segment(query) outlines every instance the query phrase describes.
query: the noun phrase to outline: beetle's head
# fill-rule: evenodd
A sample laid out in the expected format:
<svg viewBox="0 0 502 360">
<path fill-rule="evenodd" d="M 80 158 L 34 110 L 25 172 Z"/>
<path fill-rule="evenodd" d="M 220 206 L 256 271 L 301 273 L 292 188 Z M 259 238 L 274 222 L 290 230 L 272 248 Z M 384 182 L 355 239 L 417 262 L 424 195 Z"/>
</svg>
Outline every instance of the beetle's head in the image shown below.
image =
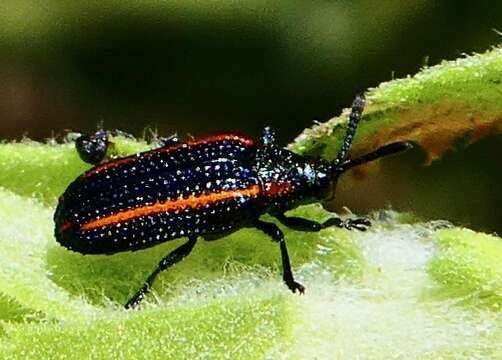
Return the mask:
<svg viewBox="0 0 502 360">
<path fill-rule="evenodd" d="M 299 164 L 293 169 L 293 173 L 287 177 L 291 179 L 296 179 L 296 183 L 301 185 L 302 191 L 307 201 L 307 202 L 316 201 L 314 202 L 321 201 L 332 196 L 332 190 L 335 184 L 334 184 L 331 170 L 331 166 L 328 162 L 322 161 L 318 161 L 314 162 L 306 162 Z"/>
</svg>

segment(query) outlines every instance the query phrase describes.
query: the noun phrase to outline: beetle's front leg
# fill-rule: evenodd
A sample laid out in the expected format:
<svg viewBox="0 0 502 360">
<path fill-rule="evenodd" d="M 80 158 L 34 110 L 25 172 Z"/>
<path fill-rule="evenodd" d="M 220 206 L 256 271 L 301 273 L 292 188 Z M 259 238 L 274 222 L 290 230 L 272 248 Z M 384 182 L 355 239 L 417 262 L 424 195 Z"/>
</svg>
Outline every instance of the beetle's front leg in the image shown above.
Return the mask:
<svg viewBox="0 0 502 360">
<path fill-rule="evenodd" d="M 298 217 L 287 217 L 282 213 L 275 216 L 281 223 L 290 228 L 295 230 L 304 231 L 317 232 L 323 229 L 328 227 L 335 226 L 342 228 L 351 229 L 356 229 L 362 231 L 366 231 L 367 227 L 371 225 L 371 223 L 368 219 L 364 218 L 358 218 L 343 220 L 337 217 L 331 218 L 322 223 Z"/>
<path fill-rule="evenodd" d="M 287 249 L 283 232 L 276 225 L 272 223 L 265 222 L 260 220 L 256 220 L 254 224 L 256 228 L 262 231 L 266 234 L 270 236 L 273 240 L 279 243 L 280 247 L 283 270 L 283 280 L 291 291 L 294 293 L 297 291 L 302 295 L 305 291 L 305 287 L 301 284 L 295 281 L 292 273 L 290 261 Z"/>
</svg>

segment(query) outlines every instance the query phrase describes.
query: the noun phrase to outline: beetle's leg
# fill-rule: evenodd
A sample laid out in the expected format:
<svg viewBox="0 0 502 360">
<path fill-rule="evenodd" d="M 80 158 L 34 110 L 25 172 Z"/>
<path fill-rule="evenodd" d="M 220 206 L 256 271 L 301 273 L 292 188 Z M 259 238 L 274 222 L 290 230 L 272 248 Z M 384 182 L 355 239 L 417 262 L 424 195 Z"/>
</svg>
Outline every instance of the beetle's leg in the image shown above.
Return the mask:
<svg viewBox="0 0 502 360">
<path fill-rule="evenodd" d="M 188 241 L 174 250 L 165 257 L 160 261 L 157 267 L 150 275 L 147 279 L 144 284 L 126 304 L 125 307 L 127 309 L 132 309 L 136 308 L 150 290 L 154 281 L 159 273 L 167 269 L 183 259 L 190 253 L 196 243 L 197 237 L 193 236 L 194 237 L 190 237 Z"/>
<path fill-rule="evenodd" d="M 283 232 L 277 227 L 277 225 L 259 220 L 256 220 L 254 224 L 256 228 L 262 231 L 266 234 L 270 236 L 273 240 L 279 243 L 280 247 L 283 270 L 283 280 L 290 290 L 295 293 L 297 291 L 301 294 L 303 294 L 306 288 L 301 284 L 295 281 L 292 273 L 290 261 Z"/>
<path fill-rule="evenodd" d="M 312 220 L 306 219 L 299 217 L 286 217 L 283 212 L 279 214 L 274 214 L 277 219 L 283 224 L 288 227 L 294 230 L 302 231 L 317 232 L 323 228 L 323 224 L 317 222 Z"/>
<path fill-rule="evenodd" d="M 286 217 L 284 213 L 275 215 L 278 220 L 283 224 L 288 227 L 295 230 L 317 232 L 323 229 L 328 227 L 335 226 L 342 228 L 351 229 L 356 229 L 362 231 L 366 231 L 367 227 L 371 225 L 371 223 L 368 219 L 364 218 L 358 218 L 343 220 L 337 217 L 331 218 L 322 223 L 298 217 Z"/>
<path fill-rule="evenodd" d="M 354 229 L 361 231 L 366 231 L 367 227 L 371 225 L 371 223 L 369 219 L 362 217 L 355 218 L 351 218 L 344 220 L 337 217 L 334 217 L 327 220 L 322 224 L 323 228 L 334 226 L 347 229 L 349 230 Z"/>
</svg>

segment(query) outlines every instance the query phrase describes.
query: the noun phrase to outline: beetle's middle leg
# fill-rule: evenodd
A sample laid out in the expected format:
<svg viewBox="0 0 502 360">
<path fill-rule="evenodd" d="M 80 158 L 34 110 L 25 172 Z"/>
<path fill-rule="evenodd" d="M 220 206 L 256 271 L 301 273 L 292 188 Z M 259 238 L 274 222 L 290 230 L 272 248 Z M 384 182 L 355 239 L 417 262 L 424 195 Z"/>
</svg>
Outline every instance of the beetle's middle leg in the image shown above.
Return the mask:
<svg viewBox="0 0 502 360">
<path fill-rule="evenodd" d="M 254 224 L 255 227 L 271 237 L 275 241 L 279 243 L 280 247 L 282 263 L 283 271 L 283 280 L 290 290 L 295 293 L 297 291 L 301 294 L 303 294 L 306 288 L 301 284 L 295 281 L 292 271 L 289 257 L 284 236 L 283 232 L 277 227 L 277 225 L 259 220 L 256 220 Z"/>
<path fill-rule="evenodd" d="M 358 218 L 343 220 L 337 217 L 333 217 L 329 219 L 322 223 L 319 223 L 315 221 L 298 217 L 286 217 L 283 212 L 279 214 L 275 214 L 275 216 L 281 223 L 290 228 L 294 230 L 316 232 L 328 227 L 335 226 L 342 228 L 351 229 L 356 229 L 362 231 L 366 231 L 367 227 L 371 225 L 371 223 L 368 219 L 364 218 Z"/>
<path fill-rule="evenodd" d="M 165 257 L 160 261 L 157 267 L 150 275 L 147 279 L 144 284 L 126 304 L 125 307 L 127 309 L 132 309 L 136 308 L 150 290 L 154 281 L 159 273 L 167 269 L 183 259 L 190 253 L 196 243 L 197 237 L 193 236 L 194 237 L 189 237 L 188 241 L 174 250 Z"/>
</svg>

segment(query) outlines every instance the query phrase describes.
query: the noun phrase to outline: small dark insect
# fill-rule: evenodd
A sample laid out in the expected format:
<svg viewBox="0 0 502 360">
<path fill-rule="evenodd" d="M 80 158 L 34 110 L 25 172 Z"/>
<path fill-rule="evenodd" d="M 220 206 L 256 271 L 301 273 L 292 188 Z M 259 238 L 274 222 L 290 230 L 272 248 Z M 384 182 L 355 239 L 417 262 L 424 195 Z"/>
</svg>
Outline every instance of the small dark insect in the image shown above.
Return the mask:
<svg viewBox="0 0 502 360">
<path fill-rule="evenodd" d="M 259 219 L 260 215 L 269 213 L 285 225 L 296 230 L 317 232 L 326 227 L 335 226 L 364 231 L 370 222 L 363 218 L 344 220 L 334 217 L 321 224 L 307 219 L 285 216 L 285 212 L 300 205 L 332 199 L 339 176 L 350 168 L 409 148 L 411 144 L 404 142 L 391 143 L 356 159 L 348 159 L 348 153 L 365 104 L 364 97 L 358 96 L 353 103 L 348 126 L 343 143 L 336 159 L 332 162 L 308 159 L 278 146 L 273 131 L 266 127 L 259 143 L 248 137 L 229 133 L 182 142 L 176 137 L 164 139 L 163 145 L 156 149 L 98 164 L 103 159 L 108 143 L 106 133 L 100 131 L 95 136 L 78 138 L 76 145 L 83 160 L 96 165 L 73 181 L 60 198 L 54 217 L 56 238 L 59 243 L 71 250 L 84 254 L 106 254 L 143 249 L 180 237 L 187 237 L 188 241 L 164 257 L 142 286 L 126 304 L 125 308 L 135 308 L 149 291 L 157 275 L 189 255 L 199 236 L 210 242 L 244 227 L 257 227 L 280 245 L 284 281 L 291 291 L 304 293 L 304 286 L 294 280 L 283 232 L 276 225 Z"/>
<path fill-rule="evenodd" d="M 108 137 L 106 131 L 100 130 L 93 135 L 83 135 L 76 139 L 76 148 L 78 152 L 81 159 L 87 163 L 96 164 L 100 162 L 104 159 L 109 144 Z"/>
</svg>

